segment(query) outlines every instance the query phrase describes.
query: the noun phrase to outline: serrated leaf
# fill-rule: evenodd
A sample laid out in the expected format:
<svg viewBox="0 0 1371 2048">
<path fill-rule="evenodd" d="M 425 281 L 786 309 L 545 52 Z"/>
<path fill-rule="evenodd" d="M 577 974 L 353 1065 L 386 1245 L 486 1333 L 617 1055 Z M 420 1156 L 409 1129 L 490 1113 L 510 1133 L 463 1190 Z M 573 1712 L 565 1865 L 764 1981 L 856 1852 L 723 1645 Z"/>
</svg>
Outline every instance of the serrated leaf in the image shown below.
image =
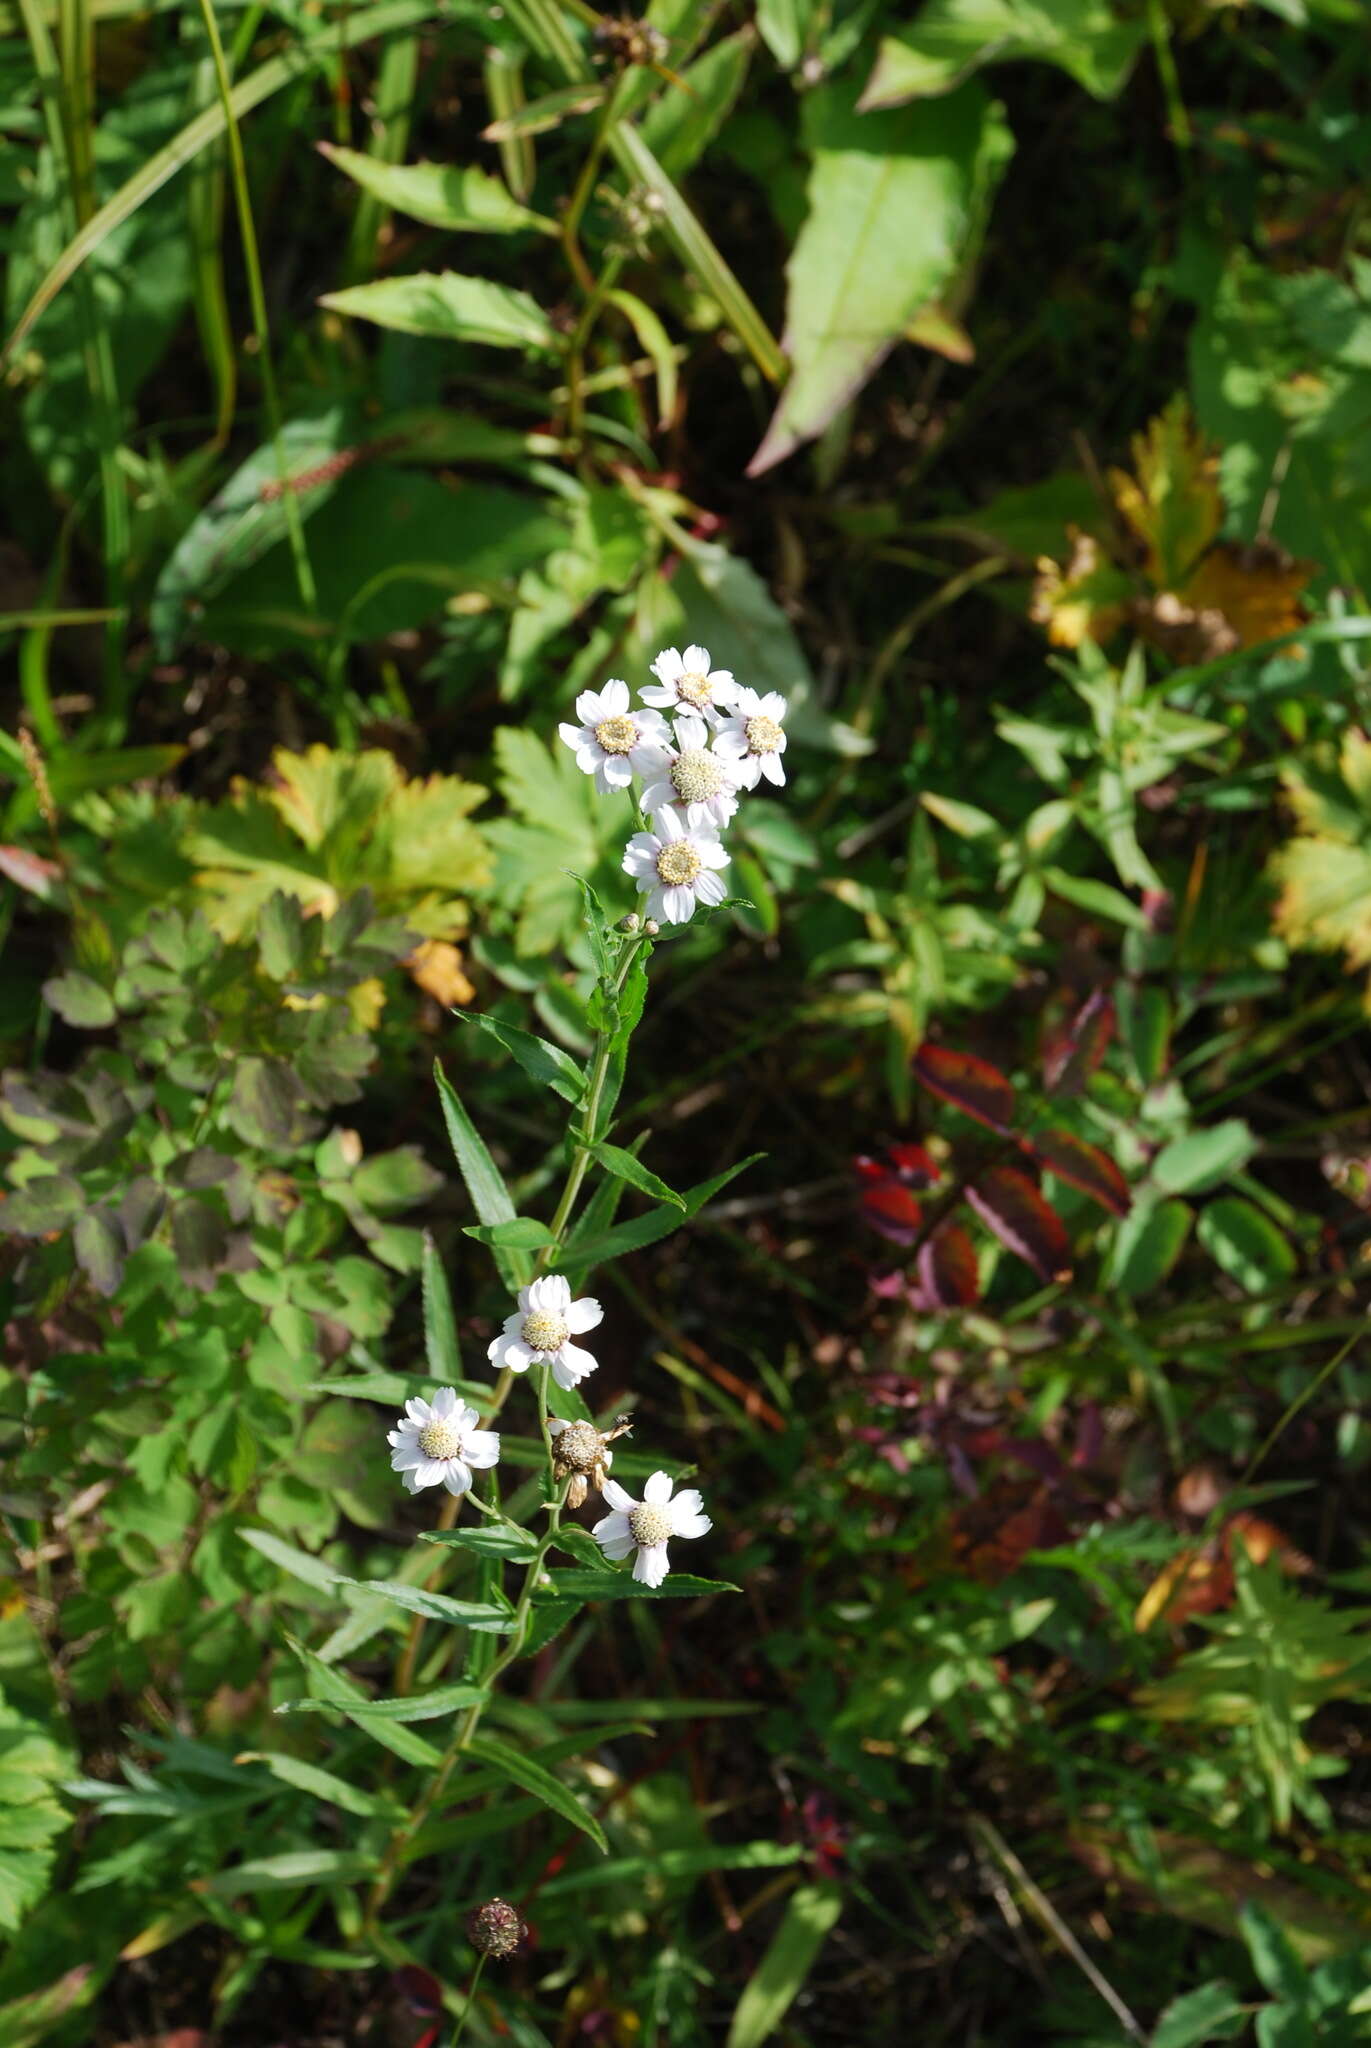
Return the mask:
<svg viewBox="0 0 1371 2048">
<path fill-rule="evenodd" d="M 565 1051 L 540 1036 L 481 1012 L 460 1012 L 463 1020 L 495 1039 L 540 1086 L 550 1089 L 575 1107 L 579 1105 L 585 1093 L 585 1077 L 581 1069 Z"/>
<path fill-rule="evenodd" d="M 444 1120 L 462 1177 L 482 1225 L 489 1227 L 513 1220 L 516 1212 L 503 1179 L 465 1109 L 437 1061 L 434 1070 Z M 496 1265 L 512 1292 L 526 1283 L 531 1269 L 525 1253 L 496 1248 Z"/>
<path fill-rule="evenodd" d="M 1221 1981 L 1213 1981 L 1171 2001 L 1161 2014 L 1151 2038 L 1150 2048 L 1202 2048 L 1204 2044 L 1236 2038 L 1246 2026 L 1247 2012 L 1230 1985 Z"/>
<path fill-rule="evenodd" d="M 539 1250 L 556 1243 L 556 1239 L 545 1225 L 532 1218 L 517 1216 L 496 1225 L 463 1226 L 465 1234 L 493 1248 L 525 1252 Z"/>
<path fill-rule="evenodd" d="M 1057 65 L 1099 100 L 1112 98 L 1120 91 L 1148 34 L 1144 18 L 1122 20 L 1105 0 L 1001 0 L 927 0 L 913 24 L 881 39 L 876 65 L 860 102 L 866 108 L 890 107 L 914 98 L 946 93 L 983 65 L 1015 60 L 1035 60 Z"/>
<path fill-rule="evenodd" d="M 74 1028 L 98 1029 L 114 1024 L 117 1014 L 113 1000 L 109 993 L 89 975 L 74 969 L 44 982 L 42 990 L 43 998 L 52 1009 Z"/>
<path fill-rule="evenodd" d="M 714 1581 L 686 1574 L 670 1573 L 660 1586 L 652 1588 L 635 1579 L 629 1570 L 602 1572 L 592 1570 L 554 1569 L 547 1574 L 548 1583 L 535 1588 L 534 1601 L 574 1598 L 578 1601 L 638 1598 L 684 1598 L 739 1591 L 739 1587 L 729 1582 Z"/>
<path fill-rule="evenodd" d="M 507 1633 L 513 1625 L 512 1610 L 490 1604 L 457 1599 L 398 1580 L 360 1580 L 344 1575 L 335 1575 L 335 1584 L 350 1586 L 424 1617 L 484 1633 Z"/>
<path fill-rule="evenodd" d="M 411 335 L 503 347 L 553 352 L 559 341 L 547 317 L 531 295 L 484 278 L 445 272 L 382 278 L 322 295 L 318 303 L 330 310 Z"/>
<path fill-rule="evenodd" d="M 592 1236 L 573 1236 L 567 1247 L 567 1262 L 586 1272 L 612 1259 L 660 1240 L 691 1219 L 733 1179 L 765 1154 L 751 1155 L 719 1175 L 688 1190 L 680 1199 L 682 1206 L 661 1205 L 635 1218 Z"/>
<path fill-rule="evenodd" d="M 538 1542 L 532 1533 L 516 1525 L 510 1524 L 451 1530 L 422 1531 L 419 1539 L 444 1547 L 466 1549 L 477 1555 L 494 1558 L 527 1559 L 537 1550 Z"/>
<path fill-rule="evenodd" d="M 359 1699 L 349 1707 L 349 1714 L 360 1722 L 383 1720 L 389 1723 L 405 1724 L 442 1717 L 486 1702 L 490 1696 L 487 1688 L 467 1683 L 441 1687 L 428 1693 L 398 1698 Z M 306 1713 L 338 1710 L 335 1703 L 311 1698 L 302 1698 L 278 1703 L 276 1713 Z"/>
<path fill-rule="evenodd" d="M 431 1233 L 425 1232 L 421 1257 L 421 1282 L 426 1362 L 434 1380 L 440 1384 L 455 1384 L 462 1376 L 462 1364 L 452 1299 L 440 1256 Z"/>
<path fill-rule="evenodd" d="M 567 1787 L 549 1771 L 522 1752 L 492 1737 L 477 1734 L 468 1745 L 467 1752 L 474 1760 L 485 1763 L 501 1775 L 531 1794 L 592 1839 L 604 1854 L 609 1851 L 602 1827 Z"/>
<path fill-rule="evenodd" d="M 323 141 L 317 145 L 324 156 L 364 190 L 395 211 L 435 227 L 457 232 L 505 233 L 531 229 L 556 236 L 556 224 L 520 204 L 501 181 L 479 168 L 425 162 L 395 166 L 380 158 Z"/>
<path fill-rule="evenodd" d="M 380 1745 L 407 1762 L 433 1770 L 442 1763 L 442 1751 L 401 1724 L 391 1724 L 383 1718 L 369 1721 L 356 1710 L 367 1705 L 367 1696 L 354 1681 L 295 1638 L 287 1634 L 287 1641 L 301 1663 L 320 1703 L 333 1708 L 362 1728 Z"/>
<path fill-rule="evenodd" d="M 684 1210 L 684 1198 L 643 1165 L 633 1153 L 606 1141 L 595 1145 L 593 1158 L 618 1178 L 660 1202 L 670 1203 Z"/>
</svg>

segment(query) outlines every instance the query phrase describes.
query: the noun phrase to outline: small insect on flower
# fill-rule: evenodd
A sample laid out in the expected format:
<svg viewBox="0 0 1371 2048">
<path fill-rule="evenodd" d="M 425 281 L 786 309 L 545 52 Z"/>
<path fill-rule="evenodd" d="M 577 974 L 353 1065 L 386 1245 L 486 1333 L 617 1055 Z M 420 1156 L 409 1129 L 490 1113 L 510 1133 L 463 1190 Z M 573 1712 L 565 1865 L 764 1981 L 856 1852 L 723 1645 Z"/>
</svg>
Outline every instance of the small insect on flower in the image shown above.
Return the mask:
<svg viewBox="0 0 1371 2048">
<path fill-rule="evenodd" d="M 646 928 L 650 935 L 656 922 L 683 924 L 690 920 L 699 902 L 712 906 L 723 902 L 726 892 L 719 873 L 730 861 L 714 832 L 688 830 L 673 809 L 660 812 L 654 820 L 656 831 L 636 833 L 629 841 L 621 863 L 646 898 Z"/>
<path fill-rule="evenodd" d="M 681 652 L 674 648 L 662 650 L 650 666 L 658 682 L 643 688 L 640 693 L 643 703 L 662 709 L 698 712 L 712 725 L 719 724 L 720 708 L 733 702 L 738 688 L 730 671 L 711 669 L 708 649 L 693 644 Z"/>
<path fill-rule="evenodd" d="M 693 713 L 682 713 L 674 722 L 675 746 L 662 745 L 644 757 L 643 773 L 648 782 L 641 797 L 641 809 L 653 818 L 666 809 L 677 809 L 688 829 L 720 828 L 736 813 L 743 774 L 737 757 L 713 749 L 704 719 Z"/>
<path fill-rule="evenodd" d="M 594 777 L 597 789 L 606 794 L 629 787 L 634 771 L 643 774 L 656 769 L 669 737 L 664 719 L 654 710 L 631 710 L 628 684 L 611 678 L 600 691 L 584 691 L 577 697 L 575 710 L 581 726 L 563 722 L 559 727 L 560 739 L 574 750 L 578 767 Z"/>
<path fill-rule="evenodd" d="M 673 1482 L 667 1473 L 659 1471 L 647 1478 L 643 1502 L 635 1502 L 622 1486 L 611 1479 L 605 1481 L 601 1492 L 613 1511 L 595 1525 L 592 1533 L 609 1560 L 620 1561 L 636 1551 L 633 1578 L 652 1587 L 660 1585 L 669 1572 L 667 1545 L 669 1538 L 693 1538 L 706 1535 L 713 1523 L 702 1511 L 701 1493 L 689 1488 L 673 1498 Z"/>
<path fill-rule="evenodd" d="M 518 1291 L 518 1311 L 507 1318 L 501 1334 L 488 1346 L 488 1356 L 495 1365 L 523 1373 L 531 1363 L 550 1363 L 553 1378 L 560 1387 L 568 1390 L 596 1369 L 595 1357 L 569 1340 L 589 1331 L 601 1322 L 604 1314 L 599 1301 L 588 1297 L 573 1301 L 567 1281 L 560 1275 L 547 1275 Z"/>
<path fill-rule="evenodd" d="M 440 1388 L 431 1404 L 420 1397 L 407 1400 L 405 1414 L 386 1437 L 392 1448 L 392 1469 L 400 1473 L 405 1487 L 412 1495 L 425 1487 L 442 1483 L 451 1494 L 459 1496 L 471 1489 L 473 1469 L 493 1467 L 501 1454 L 499 1433 L 480 1429 L 478 1410 L 461 1404 L 453 1387 Z"/>
<path fill-rule="evenodd" d="M 549 1418 L 548 1428 L 553 1441 L 553 1469 L 555 1479 L 568 1480 L 567 1505 L 575 1510 L 584 1503 L 591 1482 L 602 1492 L 613 1457 L 608 1445 L 616 1438 L 631 1431 L 631 1419 L 626 1415 L 619 1415 L 609 1429 L 602 1432 L 591 1422 L 582 1420 L 567 1422 L 559 1418 Z"/>
<path fill-rule="evenodd" d="M 781 760 L 788 741 L 782 725 L 787 711 L 786 699 L 777 691 L 761 695 L 748 688 L 738 688 L 732 714 L 722 725 L 715 742 L 717 752 L 736 762 L 742 787 L 753 790 L 762 776 L 778 787 L 787 780 Z"/>
</svg>

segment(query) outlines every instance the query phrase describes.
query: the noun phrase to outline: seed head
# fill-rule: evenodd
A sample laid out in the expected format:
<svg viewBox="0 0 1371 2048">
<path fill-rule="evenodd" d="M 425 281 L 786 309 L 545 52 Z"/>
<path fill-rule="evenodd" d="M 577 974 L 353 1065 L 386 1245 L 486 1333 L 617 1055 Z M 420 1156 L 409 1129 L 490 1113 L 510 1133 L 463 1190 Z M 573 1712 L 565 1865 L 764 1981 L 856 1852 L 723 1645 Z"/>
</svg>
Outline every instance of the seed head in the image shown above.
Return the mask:
<svg viewBox="0 0 1371 2048">
<path fill-rule="evenodd" d="M 468 1938 L 480 1954 L 495 1959 L 507 1957 L 515 1951 L 527 1931 L 516 1910 L 498 1896 L 474 1909 L 466 1919 Z"/>
</svg>

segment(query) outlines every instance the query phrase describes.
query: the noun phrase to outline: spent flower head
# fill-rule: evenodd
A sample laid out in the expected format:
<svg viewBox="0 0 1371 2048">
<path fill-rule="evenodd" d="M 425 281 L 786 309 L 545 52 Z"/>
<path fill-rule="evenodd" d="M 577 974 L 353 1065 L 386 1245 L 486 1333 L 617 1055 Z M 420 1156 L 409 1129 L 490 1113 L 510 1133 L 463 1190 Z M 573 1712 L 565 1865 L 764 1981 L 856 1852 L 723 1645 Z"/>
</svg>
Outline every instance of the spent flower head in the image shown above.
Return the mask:
<svg viewBox="0 0 1371 2048">
<path fill-rule="evenodd" d="M 587 1420 L 566 1421 L 551 1416 L 548 1421 L 548 1429 L 553 1441 L 553 1470 L 555 1479 L 568 1481 L 567 1504 L 574 1509 L 583 1505 L 591 1482 L 602 1492 L 614 1457 L 608 1446 L 616 1438 L 631 1431 L 632 1424 L 628 1415 L 619 1415 L 608 1430 L 602 1431 Z"/>
<path fill-rule="evenodd" d="M 703 1512 L 700 1492 L 690 1488 L 673 1497 L 673 1483 L 669 1475 L 658 1470 L 647 1479 L 642 1502 L 635 1501 L 620 1484 L 607 1479 L 601 1492 L 613 1511 L 596 1523 L 592 1533 L 608 1559 L 618 1561 L 635 1554 L 633 1577 L 651 1587 L 659 1586 L 669 1571 L 667 1544 L 671 1538 L 693 1538 L 706 1535 L 713 1523 Z"/>
<path fill-rule="evenodd" d="M 730 671 L 712 669 L 708 649 L 698 645 L 690 645 L 682 652 L 674 648 L 662 650 L 650 666 L 658 682 L 639 691 L 643 702 L 660 709 L 698 712 L 711 724 L 718 724 L 721 708 L 732 704 L 737 687 Z"/>
<path fill-rule="evenodd" d="M 472 1910 L 467 1917 L 466 1928 L 469 1939 L 480 1955 L 499 1960 L 515 1952 L 527 1931 L 516 1909 L 501 1898 L 495 1897 Z"/>
<path fill-rule="evenodd" d="M 392 1448 L 392 1469 L 400 1473 L 406 1490 L 413 1494 L 428 1486 L 441 1484 L 458 1497 L 471 1489 L 473 1469 L 493 1467 L 501 1455 L 499 1434 L 479 1428 L 478 1410 L 461 1404 L 454 1388 L 445 1386 L 437 1391 L 431 1404 L 418 1396 L 407 1401 L 404 1415 L 386 1437 Z"/>
<path fill-rule="evenodd" d="M 724 900 L 726 890 L 719 873 L 730 860 L 713 831 L 688 829 L 676 811 L 667 808 L 654 818 L 655 831 L 637 833 L 630 838 L 622 860 L 623 869 L 635 880 L 646 901 L 646 931 L 661 923 L 683 924 L 691 918 L 699 902 L 713 907 Z"/>
<path fill-rule="evenodd" d="M 569 1340 L 598 1326 L 604 1315 L 599 1301 L 589 1297 L 573 1300 L 566 1279 L 559 1275 L 545 1275 L 518 1291 L 518 1310 L 506 1318 L 501 1335 L 488 1346 L 488 1356 L 496 1365 L 523 1373 L 533 1362 L 550 1364 L 555 1382 L 568 1390 L 596 1369 L 595 1357 Z"/>
</svg>

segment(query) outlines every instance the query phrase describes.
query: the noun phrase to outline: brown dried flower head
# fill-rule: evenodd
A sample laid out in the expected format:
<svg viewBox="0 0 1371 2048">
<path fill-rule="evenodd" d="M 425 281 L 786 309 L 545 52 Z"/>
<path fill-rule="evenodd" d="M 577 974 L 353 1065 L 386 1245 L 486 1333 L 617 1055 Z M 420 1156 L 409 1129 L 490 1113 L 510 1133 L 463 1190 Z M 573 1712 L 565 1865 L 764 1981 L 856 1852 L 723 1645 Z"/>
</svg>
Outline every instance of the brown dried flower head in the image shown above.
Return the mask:
<svg viewBox="0 0 1371 2048">
<path fill-rule="evenodd" d="M 613 1460 L 608 1446 L 613 1440 L 632 1429 L 629 1416 L 622 1415 L 603 1433 L 588 1421 L 554 1422 L 550 1424 L 553 1435 L 553 1464 L 555 1478 L 569 1480 L 567 1502 L 572 1509 L 581 1506 L 586 1498 L 590 1482 L 601 1492 Z"/>
<path fill-rule="evenodd" d="M 516 1950 L 527 1931 L 516 1910 L 503 1899 L 496 1897 L 475 1908 L 468 1916 L 466 1925 L 469 1939 L 480 1954 L 496 1959 L 508 1956 Z"/>
</svg>

